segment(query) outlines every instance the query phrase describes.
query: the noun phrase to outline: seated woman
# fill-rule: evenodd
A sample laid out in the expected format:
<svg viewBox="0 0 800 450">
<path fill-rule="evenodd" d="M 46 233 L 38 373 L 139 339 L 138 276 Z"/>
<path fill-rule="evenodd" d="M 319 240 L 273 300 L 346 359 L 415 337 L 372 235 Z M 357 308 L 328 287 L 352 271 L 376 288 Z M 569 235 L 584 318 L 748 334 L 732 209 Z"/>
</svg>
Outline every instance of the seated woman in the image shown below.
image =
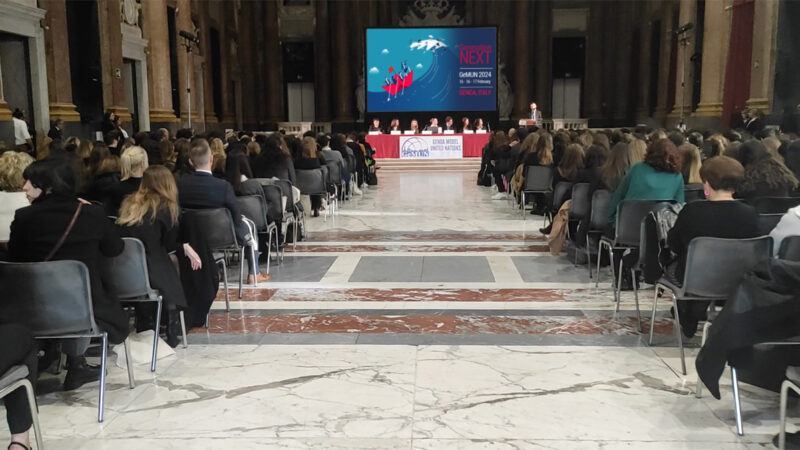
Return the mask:
<svg viewBox="0 0 800 450">
<path fill-rule="evenodd" d="M 482 118 L 479 117 L 474 120 L 474 130 L 485 130 L 484 122 Z"/>
<path fill-rule="evenodd" d="M 164 305 L 167 311 L 167 342 L 172 347 L 176 346 L 181 332 L 178 319 L 178 309 L 188 308 L 178 271 L 168 255 L 175 252 L 178 257 L 188 259 L 193 270 L 201 269 L 203 265 L 200 257 L 188 243 L 179 244 L 179 232 L 178 221 L 179 211 L 177 186 L 171 173 L 165 166 L 151 166 L 144 173 L 139 190 L 124 199 L 117 222 L 121 236 L 137 238 L 144 244 L 147 259 L 150 284 L 162 294 Z M 154 328 L 154 309 L 140 306 L 137 310 L 137 332 Z M 213 260 L 206 264 L 213 266 Z"/>
<path fill-rule="evenodd" d="M 784 238 L 791 236 L 800 236 L 800 206 L 796 206 L 796 207 L 789 209 L 781 218 L 778 224 L 770 233 L 770 235 L 773 239 L 774 248 L 773 255 L 777 256 Z"/>
<path fill-rule="evenodd" d="M 149 164 L 147 154 L 143 147 L 133 146 L 124 150 L 120 159 L 121 178 L 119 182 L 111 188 L 109 203 L 106 207 L 107 214 L 111 216 L 116 216 L 120 206 L 125 197 L 138 190 L 144 172 L 147 168 Z"/>
<path fill-rule="evenodd" d="M 277 178 L 283 180 L 289 180 L 292 184 L 296 183 L 295 171 L 289 149 L 279 136 L 273 134 L 267 138 L 259 156 L 255 158 L 255 164 L 251 167 L 254 177 L 259 178 Z"/>
<path fill-rule="evenodd" d="M 294 163 L 295 170 L 308 170 L 319 169 L 321 166 L 320 160 L 317 155 L 316 142 L 314 138 L 309 137 L 304 137 L 302 143 L 300 156 Z M 314 217 L 318 217 L 322 204 L 322 199 L 320 195 L 310 195 L 313 218 Z"/>
<path fill-rule="evenodd" d="M 1 324 L 0 329 L 0 376 L 14 366 L 21 365 L 27 366 L 29 372 L 27 377 L 35 389 L 37 376 L 37 346 L 33 337 L 28 329 L 22 326 L 14 324 Z M 26 392 L 23 388 L 19 388 L 4 398 L 8 426 L 11 434 L 11 442 L 8 446 L 8 450 L 27 450 L 31 448 L 29 433 L 32 426 L 32 419 Z"/>
<path fill-rule="evenodd" d="M 85 263 L 89 272 L 94 315 L 98 326 L 108 333 L 108 340 L 114 344 L 122 343 L 128 335 L 128 319 L 116 297 L 106 292 L 102 282 L 100 270 L 101 257 L 115 257 L 123 251 L 124 244 L 102 207 L 75 198 L 75 175 L 67 161 L 57 158 L 33 163 L 22 173 L 26 181 L 23 189 L 32 205 L 18 210 L 12 223 L 9 244 L 9 260 L 16 262 L 37 262 L 54 260 L 75 260 Z M 62 351 L 68 356 L 67 363 L 68 368 L 64 386 L 65 391 L 75 389 L 84 384 L 99 379 L 100 373 L 99 368 L 88 366 L 83 356 L 89 344 L 89 338 L 62 340 Z"/>
<path fill-rule="evenodd" d="M 744 167 L 732 157 L 718 156 L 708 159 L 702 166 L 700 173 L 708 202 L 693 202 L 686 204 L 679 214 L 673 228 L 669 231 L 667 243 L 671 251 L 677 256 L 675 262 L 667 269 L 678 283 L 683 282 L 688 247 L 694 237 L 711 237 L 741 239 L 759 236 L 757 213 L 752 207 L 733 198 L 734 192 L 744 173 Z M 691 337 L 695 334 L 698 322 L 704 318 L 708 302 L 694 301 L 679 302 L 679 315 L 684 335 Z"/>
<path fill-rule="evenodd" d="M 577 178 L 579 171 L 583 169 L 584 165 L 584 152 L 580 144 L 572 143 L 566 146 L 562 157 L 553 177 L 553 192 L 555 192 L 555 188 L 559 183 L 564 182 L 574 183 Z M 563 199 L 562 203 L 558 205 L 551 204 L 549 207 L 553 215 L 562 207 L 563 203 L 571 199 L 571 190 Z M 552 222 L 546 227 L 538 229 L 543 234 L 550 234 L 554 224 Z"/>
<path fill-rule="evenodd" d="M 17 209 L 27 206 L 29 203 L 23 191 L 23 187 L 25 183 L 23 176 L 23 171 L 35 161 L 28 153 L 9 151 L 0 155 L 0 198 L 0 242 L 8 241 L 10 229 L 10 225 Z"/>
<path fill-rule="evenodd" d="M 242 195 L 241 186 L 242 182 L 254 177 L 249 163 L 249 159 L 245 153 L 240 150 L 233 150 L 226 158 L 225 177 L 229 183 L 233 186 L 236 195 Z M 256 145 L 255 142 L 251 142 Z"/>
<path fill-rule="evenodd" d="M 744 166 L 744 175 L 736 191 L 736 197 L 750 201 L 760 197 L 787 197 L 798 185 L 798 180 L 795 176 L 783 163 L 772 156 L 760 141 L 754 140 L 748 140 L 739 146 L 736 153 L 738 161 Z"/>
<path fill-rule="evenodd" d="M 615 227 L 617 208 L 620 203 L 626 200 L 647 200 L 684 202 L 684 184 L 681 172 L 680 157 L 674 144 L 667 139 L 662 139 L 653 143 L 648 147 L 644 162 L 634 164 L 614 191 L 609 204 L 609 224 L 611 228 Z"/>
<path fill-rule="evenodd" d="M 81 198 L 86 200 L 100 203 L 104 205 L 108 205 L 111 199 L 112 191 L 116 185 L 120 183 L 121 174 L 120 173 L 120 159 L 118 156 L 110 155 L 101 161 L 95 173 L 87 182 L 87 183 L 80 193 Z"/>
</svg>

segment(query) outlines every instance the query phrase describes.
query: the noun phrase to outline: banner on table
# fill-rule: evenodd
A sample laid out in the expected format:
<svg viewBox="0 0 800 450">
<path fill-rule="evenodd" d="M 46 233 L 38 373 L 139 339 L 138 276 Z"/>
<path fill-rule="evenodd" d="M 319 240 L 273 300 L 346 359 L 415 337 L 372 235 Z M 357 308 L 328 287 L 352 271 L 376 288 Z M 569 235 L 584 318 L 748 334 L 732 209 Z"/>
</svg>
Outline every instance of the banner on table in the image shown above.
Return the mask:
<svg viewBox="0 0 800 450">
<path fill-rule="evenodd" d="M 399 137 L 399 155 L 401 159 L 453 159 L 462 158 L 463 154 L 463 145 L 462 136 L 456 136 L 434 135 L 422 136 L 416 135 L 414 136 L 403 136 Z"/>
</svg>

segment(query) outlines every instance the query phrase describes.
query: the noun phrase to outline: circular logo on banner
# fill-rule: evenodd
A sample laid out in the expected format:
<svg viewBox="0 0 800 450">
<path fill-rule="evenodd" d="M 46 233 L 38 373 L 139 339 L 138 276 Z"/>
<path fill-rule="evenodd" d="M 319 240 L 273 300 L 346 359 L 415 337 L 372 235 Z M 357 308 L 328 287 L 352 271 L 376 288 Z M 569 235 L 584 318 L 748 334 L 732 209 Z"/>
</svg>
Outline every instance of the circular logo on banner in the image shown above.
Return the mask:
<svg viewBox="0 0 800 450">
<path fill-rule="evenodd" d="M 400 149 L 400 158 L 430 158 L 430 153 L 428 142 L 426 140 L 418 137 L 412 137 L 404 139 Z"/>
</svg>

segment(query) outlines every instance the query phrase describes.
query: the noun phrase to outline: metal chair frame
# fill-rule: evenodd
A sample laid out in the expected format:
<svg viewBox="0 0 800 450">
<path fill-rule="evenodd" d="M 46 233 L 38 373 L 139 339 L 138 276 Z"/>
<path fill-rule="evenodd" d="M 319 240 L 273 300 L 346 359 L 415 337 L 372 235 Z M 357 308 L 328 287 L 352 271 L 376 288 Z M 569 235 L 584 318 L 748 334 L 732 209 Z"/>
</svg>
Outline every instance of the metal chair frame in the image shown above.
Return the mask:
<svg viewBox="0 0 800 450">
<path fill-rule="evenodd" d="M 26 378 L 29 373 L 27 366 L 18 365 L 12 367 L 0 376 L 0 399 L 2 399 L 10 394 L 20 388 L 24 388 L 31 416 L 35 439 L 37 449 L 42 450 L 45 448 L 38 417 L 38 409 L 32 383 Z"/>
<path fill-rule="evenodd" d="M 555 170 L 551 167 L 538 166 L 534 165 L 525 166 L 525 178 L 523 187 L 520 191 L 521 201 L 521 206 L 520 210 L 524 220 L 526 219 L 525 213 L 528 194 L 540 194 L 547 195 L 553 193 L 553 188 L 552 183 Z M 544 225 L 549 215 L 545 214 L 544 219 Z"/>
</svg>

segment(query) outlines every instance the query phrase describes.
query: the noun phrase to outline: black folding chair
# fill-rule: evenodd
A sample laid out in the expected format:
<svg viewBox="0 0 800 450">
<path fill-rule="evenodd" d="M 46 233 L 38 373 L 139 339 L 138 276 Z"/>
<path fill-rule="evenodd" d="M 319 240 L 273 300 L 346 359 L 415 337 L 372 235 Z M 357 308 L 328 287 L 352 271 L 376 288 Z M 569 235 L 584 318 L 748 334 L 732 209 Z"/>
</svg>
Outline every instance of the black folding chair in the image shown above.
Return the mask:
<svg viewBox="0 0 800 450">
<path fill-rule="evenodd" d="M 525 168 L 525 175 L 524 184 L 521 190 L 521 209 L 524 219 L 525 215 L 527 200 L 527 195 L 541 194 L 546 199 L 553 191 L 552 185 L 553 175 L 553 171 L 552 167 L 536 166 L 531 165 Z M 545 214 L 545 223 L 547 218 Z"/>
<path fill-rule="evenodd" d="M 778 254 L 778 258 L 789 261 L 800 262 L 800 235 L 796 235 L 794 236 L 789 236 L 784 238 L 781 242 Z"/>
<path fill-rule="evenodd" d="M 253 222 L 256 233 L 260 235 L 267 235 L 267 266 L 266 270 L 269 275 L 270 269 L 271 252 L 274 234 L 276 249 L 278 246 L 278 231 L 277 226 L 274 222 L 270 222 L 267 217 L 267 207 L 263 197 L 256 195 L 236 197 L 242 214 Z"/>
<path fill-rule="evenodd" d="M 548 212 L 548 216 L 551 223 L 556 212 L 560 209 L 563 204 L 571 194 L 574 183 L 570 182 L 564 181 L 557 183 L 553 191 L 552 205 L 550 210 Z"/>
<path fill-rule="evenodd" d="M 684 186 L 684 192 L 685 202 L 687 203 L 700 200 L 704 200 L 706 199 L 703 185 L 692 184 Z"/>
<path fill-rule="evenodd" d="M 106 384 L 107 340 L 107 332 L 101 330 L 96 323 L 94 317 L 88 268 L 82 262 L 69 260 L 32 263 L 14 263 L 0 262 L 0 286 L 14 286 L 14 289 L 5 289 L 3 300 L 0 304 L 0 317 L 12 323 L 16 323 L 26 326 L 37 339 L 101 338 L 101 364 L 98 409 L 98 422 L 103 422 Z M 127 343 L 123 341 L 130 388 L 134 390 L 135 384 L 131 359 Z"/>
<path fill-rule="evenodd" d="M 602 236 L 606 229 L 608 224 L 608 211 L 611 195 L 608 190 L 596 190 L 592 196 L 589 220 L 589 227 L 586 236 L 585 248 L 590 279 L 592 277 L 592 273 L 590 249 L 590 236 Z M 599 279 L 599 264 L 601 256 L 598 252 L 597 256 L 598 260 L 598 271 L 597 276 Z"/>
<path fill-rule="evenodd" d="M 122 254 L 112 258 L 106 258 L 102 268 L 104 282 L 108 283 L 121 302 L 127 304 L 153 302 L 157 303 L 151 365 L 151 371 L 156 372 L 157 353 L 159 338 L 159 329 L 162 312 L 162 295 L 150 285 L 145 248 L 140 240 L 133 238 L 123 238 L 125 246 Z M 179 311 L 184 349 L 187 347 L 187 338 L 183 311 Z"/>
<path fill-rule="evenodd" d="M 591 212 L 591 202 L 589 195 L 590 183 L 577 183 L 572 186 L 572 192 L 571 196 L 572 200 L 568 212 L 568 220 L 567 235 L 570 236 L 570 230 L 575 228 L 579 222 L 587 219 Z M 574 264 L 577 265 L 578 252 L 576 250 Z"/>
<path fill-rule="evenodd" d="M 322 169 L 312 169 L 310 170 L 296 170 L 296 183 L 302 194 L 309 195 L 318 195 L 324 198 L 328 196 L 325 180 L 325 175 Z M 324 220 L 327 220 L 328 210 L 326 207 L 324 215 Z"/>
</svg>

